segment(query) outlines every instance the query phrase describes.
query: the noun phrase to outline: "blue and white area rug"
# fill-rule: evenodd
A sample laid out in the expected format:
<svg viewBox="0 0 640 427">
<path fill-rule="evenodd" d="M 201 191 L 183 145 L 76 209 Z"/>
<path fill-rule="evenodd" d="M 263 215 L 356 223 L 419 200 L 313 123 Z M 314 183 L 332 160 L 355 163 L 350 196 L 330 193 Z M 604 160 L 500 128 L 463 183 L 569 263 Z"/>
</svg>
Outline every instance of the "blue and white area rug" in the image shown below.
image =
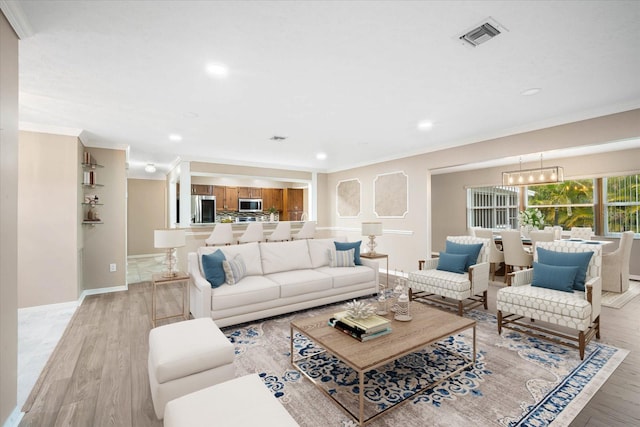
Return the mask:
<svg viewBox="0 0 640 427">
<path fill-rule="evenodd" d="M 569 424 L 629 352 L 592 341 L 582 362 L 576 350 L 506 330 L 498 336 L 495 315 L 477 309 L 466 315 L 477 320 L 477 353 L 475 366 L 457 375 L 385 414 L 368 425 L 373 426 L 461 426 L 465 425 L 502 426 L 565 426 Z M 301 426 L 324 426 L 349 427 L 357 425 L 334 403 L 290 365 L 290 320 L 335 311 L 341 306 L 329 306 L 223 330 L 236 347 L 236 376 L 258 372 L 266 384 Z M 402 399 L 411 392 L 435 381 L 460 361 L 437 346 L 404 357 L 393 363 L 370 372 L 365 381 L 366 415 L 385 408 Z M 303 355 L 315 355 L 304 366 L 305 371 L 348 407 L 355 409 L 358 386 L 357 375 L 340 361 L 322 352 L 304 337 L 296 336 L 294 340 L 294 352 Z M 471 331 L 449 337 L 440 343 L 442 347 L 471 354 Z"/>
</svg>

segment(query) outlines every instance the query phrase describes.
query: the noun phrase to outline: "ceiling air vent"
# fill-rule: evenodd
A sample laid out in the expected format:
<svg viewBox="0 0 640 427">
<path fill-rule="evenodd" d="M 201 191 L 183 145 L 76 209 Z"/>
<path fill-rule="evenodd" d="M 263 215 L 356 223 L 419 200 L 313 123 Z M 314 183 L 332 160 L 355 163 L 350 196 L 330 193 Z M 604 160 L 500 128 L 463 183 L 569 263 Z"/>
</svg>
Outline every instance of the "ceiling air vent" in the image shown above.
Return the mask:
<svg viewBox="0 0 640 427">
<path fill-rule="evenodd" d="M 488 22 L 486 22 L 477 27 L 471 30 L 459 37 L 462 40 L 466 42 L 475 47 L 483 43 L 500 34 L 500 31 L 493 25 Z"/>
</svg>

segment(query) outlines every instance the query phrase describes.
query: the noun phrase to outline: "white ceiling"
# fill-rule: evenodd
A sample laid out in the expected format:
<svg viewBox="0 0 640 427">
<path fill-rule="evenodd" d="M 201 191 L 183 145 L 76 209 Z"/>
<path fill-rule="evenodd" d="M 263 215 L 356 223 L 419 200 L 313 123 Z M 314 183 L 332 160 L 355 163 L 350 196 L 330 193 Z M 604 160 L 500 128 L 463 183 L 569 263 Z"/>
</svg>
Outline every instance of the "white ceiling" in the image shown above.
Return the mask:
<svg viewBox="0 0 640 427">
<path fill-rule="evenodd" d="M 1 1 L 24 17 L 24 26 L 32 34 L 20 41 L 20 128 L 78 132 L 88 146 L 129 148 L 130 176 L 144 176 L 144 164 L 155 163 L 163 173 L 176 158 L 321 171 L 333 171 L 617 112 L 640 108 L 640 1 L 355 1 L 351 2 L 291 1 L 19 1 Z M 503 33 L 474 49 L 457 38 L 489 17 L 501 24 Z M 224 63 L 230 72 L 226 78 L 213 78 L 204 71 L 208 63 Z M 434 122 L 431 131 L 416 129 L 422 119 Z M 528 88 L 542 88 L 539 94 L 526 97 L 520 93 Z M 167 137 L 174 132 L 183 136 L 182 142 L 172 142 Z M 316 160 L 318 151 L 328 154 L 326 160 Z M 275 135 L 288 137 L 282 141 L 269 140 Z"/>
</svg>

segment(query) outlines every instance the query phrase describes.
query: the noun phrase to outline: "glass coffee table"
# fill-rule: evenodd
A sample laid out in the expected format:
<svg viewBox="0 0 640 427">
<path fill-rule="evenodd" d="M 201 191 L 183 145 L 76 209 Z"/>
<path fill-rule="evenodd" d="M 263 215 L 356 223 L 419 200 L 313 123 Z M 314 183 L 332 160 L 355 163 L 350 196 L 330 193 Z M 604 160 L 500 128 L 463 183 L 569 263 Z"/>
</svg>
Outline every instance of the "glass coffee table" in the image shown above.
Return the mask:
<svg viewBox="0 0 640 427">
<path fill-rule="evenodd" d="M 392 321 L 392 333 L 366 342 L 361 342 L 327 325 L 332 313 L 292 321 L 290 325 L 290 337 L 291 364 L 329 397 L 347 414 L 361 425 L 365 425 L 392 409 L 409 401 L 414 397 L 434 387 L 464 370 L 474 367 L 476 352 L 476 321 L 462 317 L 420 303 L 412 303 L 411 310 L 413 320 L 409 322 Z M 415 352 L 434 345 L 447 352 L 460 361 L 452 371 L 440 372 L 437 381 L 419 389 L 400 401 L 379 410 L 370 402 L 365 415 L 366 373 Z M 346 365 L 356 373 L 358 379 L 357 402 L 350 402 L 344 399 L 340 400 L 322 384 L 321 379 L 311 377 L 304 365 L 322 353 L 327 353 Z M 472 351 L 470 355 L 454 352 L 445 346 L 439 345 L 438 341 L 472 328 Z M 300 339 L 300 335 L 313 342 L 318 350 L 301 355 L 294 353 L 294 340 Z"/>
</svg>

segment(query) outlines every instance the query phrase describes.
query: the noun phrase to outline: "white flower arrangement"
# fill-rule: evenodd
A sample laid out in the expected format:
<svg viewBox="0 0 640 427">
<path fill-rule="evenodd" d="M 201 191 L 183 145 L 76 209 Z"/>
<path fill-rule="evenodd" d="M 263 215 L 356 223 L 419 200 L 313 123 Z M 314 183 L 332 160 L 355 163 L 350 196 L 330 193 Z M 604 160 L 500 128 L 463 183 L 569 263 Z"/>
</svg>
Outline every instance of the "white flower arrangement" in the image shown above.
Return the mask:
<svg viewBox="0 0 640 427">
<path fill-rule="evenodd" d="M 528 226 L 540 228 L 544 225 L 544 216 L 542 212 L 537 208 L 527 208 L 526 210 L 522 211 L 518 214 L 518 220 L 521 226 Z"/>
</svg>

